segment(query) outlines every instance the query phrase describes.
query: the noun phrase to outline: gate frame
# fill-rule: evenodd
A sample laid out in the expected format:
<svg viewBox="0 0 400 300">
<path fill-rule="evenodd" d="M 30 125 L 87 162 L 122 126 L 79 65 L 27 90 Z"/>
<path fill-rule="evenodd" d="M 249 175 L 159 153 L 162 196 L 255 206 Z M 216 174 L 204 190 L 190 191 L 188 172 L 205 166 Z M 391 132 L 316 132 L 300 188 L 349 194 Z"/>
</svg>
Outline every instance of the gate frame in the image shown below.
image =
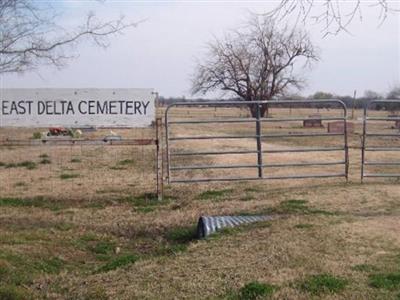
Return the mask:
<svg viewBox="0 0 400 300">
<path fill-rule="evenodd" d="M 367 126 L 368 120 L 385 121 L 400 121 L 400 115 L 398 118 L 388 117 L 368 117 L 368 112 L 372 104 L 383 103 L 381 104 L 396 103 L 400 105 L 400 100 L 389 100 L 374 100 L 369 102 L 364 105 L 363 118 L 363 127 L 362 142 L 361 151 L 362 149 L 361 158 L 361 182 L 364 182 L 364 178 L 386 178 L 388 177 L 399 178 L 400 174 L 378 173 L 373 173 L 367 174 L 365 171 L 366 166 L 370 165 L 381 166 L 385 166 L 400 165 L 400 162 L 382 162 L 378 161 L 370 162 L 366 161 L 366 152 L 371 151 L 375 152 L 396 151 L 400 151 L 400 147 L 366 147 L 366 141 L 368 136 L 383 137 L 387 136 L 388 137 L 400 137 L 400 134 L 394 134 L 374 133 L 368 134 L 367 130 Z"/>
<path fill-rule="evenodd" d="M 165 111 L 165 135 L 167 171 L 167 184 L 174 183 L 206 182 L 223 181 L 238 181 L 270 179 L 290 179 L 313 178 L 344 177 L 348 183 L 349 163 L 348 136 L 347 129 L 347 108 L 344 102 L 336 99 L 327 99 L 325 100 L 273 100 L 253 101 L 249 102 L 243 101 L 221 101 L 199 102 L 179 102 L 168 105 Z M 343 111 L 343 117 L 321 117 L 320 121 L 344 121 L 343 133 L 330 133 L 270 134 L 261 134 L 261 122 L 298 121 L 310 120 L 312 118 L 261 118 L 260 111 L 260 106 L 264 104 L 269 104 L 274 105 L 278 104 L 285 105 L 300 104 L 337 104 Z M 181 140 L 231 139 L 240 139 L 242 138 L 251 139 L 252 137 L 256 139 L 257 150 L 253 151 L 248 150 L 244 151 L 212 151 L 180 153 L 172 154 L 177 156 L 192 155 L 196 155 L 200 156 L 205 155 L 242 154 L 257 154 L 257 164 L 253 165 L 203 165 L 193 166 L 171 167 L 171 160 L 170 141 Z M 243 106 L 247 107 L 250 105 L 256 105 L 256 117 L 248 118 L 217 119 L 197 120 L 169 121 L 168 114 L 173 107 L 186 106 L 201 106 L 216 107 L 220 106 L 224 107 L 229 106 L 234 107 Z M 169 124 L 210 124 L 213 123 L 256 123 L 256 135 L 205 136 L 188 136 L 171 138 L 169 132 Z M 343 147 L 303 148 L 292 149 L 262 150 L 262 138 L 291 137 L 311 137 L 313 136 L 344 136 Z M 304 163 L 272 164 L 263 164 L 262 159 L 263 153 L 315 152 L 326 152 L 329 151 L 344 151 L 344 160 L 335 162 Z M 175 180 L 171 179 L 171 170 L 216 169 L 238 169 L 240 168 L 258 168 L 258 177 L 228 178 L 230 177 L 212 178 L 183 179 Z M 317 166 L 319 165 L 345 165 L 344 173 L 317 174 L 311 175 L 273 176 L 265 177 L 263 173 L 264 168 L 271 167 L 282 167 Z"/>
</svg>

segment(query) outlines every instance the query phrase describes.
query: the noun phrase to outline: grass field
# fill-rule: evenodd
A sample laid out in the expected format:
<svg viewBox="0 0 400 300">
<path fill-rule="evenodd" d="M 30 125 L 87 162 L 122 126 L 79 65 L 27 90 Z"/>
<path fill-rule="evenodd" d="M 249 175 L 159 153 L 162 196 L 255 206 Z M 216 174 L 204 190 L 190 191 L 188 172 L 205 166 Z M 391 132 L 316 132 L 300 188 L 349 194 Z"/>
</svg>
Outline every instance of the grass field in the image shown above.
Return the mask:
<svg viewBox="0 0 400 300">
<path fill-rule="evenodd" d="M 400 299 L 400 188 L 397 180 L 369 180 L 360 184 L 360 144 L 361 122 L 356 111 L 355 132 L 349 136 L 350 154 L 350 176 L 348 184 L 344 178 L 166 185 L 164 202 L 154 200 L 154 151 L 145 147 L 58 147 L 0 148 L 0 299 L 266 299 Z M 275 220 L 223 231 L 205 240 L 196 240 L 194 234 L 199 215 L 226 215 L 230 214 L 273 214 Z M 226 142 L 219 141 L 180 143 L 175 145 L 174 152 L 207 149 L 245 149 L 255 147 L 254 140 L 245 139 Z M 340 145 L 341 139 L 311 138 L 265 140 L 263 146 L 268 149 Z M 197 126 L 175 128 L 175 136 L 254 132 L 250 125 Z M 342 158 L 342 153 L 314 153 L 265 155 L 264 160 L 272 163 L 337 160 Z M 173 162 L 190 165 L 197 164 L 252 163 L 254 156 L 193 158 Z M 263 131 L 280 132 L 305 132 L 300 123 L 275 123 Z M 246 112 L 222 109 L 218 111 L 204 111 L 204 117 L 228 117 L 239 113 L 245 116 Z M 308 115 L 316 111 L 272 109 L 271 116 Z M 34 130 L 15 130 L 1 129 L 0 136 L 31 137 Z M 272 169 L 269 174 L 298 174 L 307 170 L 306 168 Z M 220 176 L 219 172 L 191 171 L 178 176 Z M 310 173 L 341 171 L 342 166 L 311 168 Z M 203 111 L 178 111 L 177 118 L 199 117 Z M 371 160 L 395 159 L 396 153 L 375 153 Z M 229 171 L 229 175 L 252 175 L 256 170 Z M 376 123 L 371 128 L 375 130 L 396 131 L 389 126 Z M 375 145 L 396 145 L 397 139 L 381 139 Z M 149 133 L 135 130 L 136 137 L 147 137 Z M 320 110 L 321 115 L 331 115 L 339 112 Z M 326 127 L 312 130 L 326 132 Z"/>
</svg>

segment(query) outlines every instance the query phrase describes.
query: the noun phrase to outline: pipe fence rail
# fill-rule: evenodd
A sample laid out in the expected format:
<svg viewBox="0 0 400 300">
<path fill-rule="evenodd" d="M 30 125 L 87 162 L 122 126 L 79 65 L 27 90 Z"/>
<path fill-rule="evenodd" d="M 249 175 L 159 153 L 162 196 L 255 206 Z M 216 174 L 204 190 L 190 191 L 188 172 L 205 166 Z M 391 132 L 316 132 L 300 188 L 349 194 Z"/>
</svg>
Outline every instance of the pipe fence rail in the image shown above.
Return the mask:
<svg viewBox="0 0 400 300">
<path fill-rule="evenodd" d="M 150 128 L 130 128 L 108 129 L 100 128 L 82 133 L 82 137 L 58 136 L 45 135 L 47 128 L 0 128 L 0 179 L 1 183 L 0 198 L 21 197 L 29 198 L 42 197 L 72 200 L 85 198 L 94 201 L 105 199 L 116 201 L 122 201 L 131 197 L 157 198 L 161 201 L 163 194 L 162 167 L 163 163 L 160 146 L 161 132 L 161 119 L 157 119 L 156 123 Z M 35 133 L 40 133 L 41 137 L 35 137 Z"/>
<path fill-rule="evenodd" d="M 384 138 L 398 139 L 400 138 L 400 115 L 396 116 L 370 116 L 369 114 L 375 105 L 374 111 L 400 111 L 400 100 L 376 100 L 368 103 L 364 106 L 363 119 L 362 149 L 361 166 L 361 181 L 363 182 L 365 178 L 379 178 L 394 177 L 400 178 L 400 172 L 394 173 L 387 173 L 380 169 L 390 167 L 400 166 L 400 160 L 398 161 L 367 160 L 367 153 L 396 152 L 400 151 L 400 146 L 386 144 Z M 368 131 L 368 125 L 373 126 L 377 126 L 378 123 L 384 124 L 385 128 L 379 127 L 379 132 L 374 132 Z M 379 146 L 369 146 L 368 141 L 374 141 L 379 143 Z M 372 167 L 379 168 L 379 169 L 368 172 L 366 170 Z M 396 130 L 396 132 L 387 132 L 388 128 L 390 130 Z M 395 122 L 394 126 L 387 122 Z"/>
<path fill-rule="evenodd" d="M 315 100 L 311 101 L 293 100 L 281 100 L 279 101 L 257 101 L 251 102 L 233 101 L 178 103 L 169 105 L 165 112 L 165 130 L 166 140 L 167 174 L 168 183 L 182 183 L 224 181 L 317 178 L 343 177 L 348 179 L 349 161 L 347 129 L 347 108 L 341 100 Z M 285 117 L 273 118 L 261 116 L 261 108 L 264 104 L 269 108 L 276 107 L 282 109 L 291 108 L 295 106 L 302 108 L 315 108 L 322 109 L 335 107 L 341 111 L 341 116 L 318 117 L 318 121 L 341 121 L 343 125 L 342 132 L 282 132 L 275 133 L 263 128 L 263 125 L 280 123 L 301 122 L 315 119 L 315 117 Z M 335 161 L 303 161 L 278 163 L 265 163 L 266 154 L 311 153 L 315 153 L 315 156 L 327 152 L 342 152 L 342 158 Z M 325 145 L 318 147 L 284 147 L 273 149 L 266 149 L 271 140 L 277 141 L 289 138 L 305 138 L 335 137 L 343 137 L 339 145 L 334 147 Z M 209 113 L 199 114 L 207 117 L 202 119 L 190 112 L 190 118 L 185 118 L 189 113 L 176 117 L 180 109 L 185 108 L 193 110 L 225 108 L 249 108 L 249 106 L 255 107 L 254 117 L 235 117 L 229 116 L 225 118 L 217 117 L 212 118 Z M 217 131 L 210 128 L 211 132 L 196 134 L 196 125 L 216 125 L 225 124 L 229 126 L 248 124 L 256 126 L 250 133 L 226 134 L 209 134 Z M 229 173 L 233 169 L 252 169 L 257 171 L 251 176 L 242 175 L 238 176 L 214 176 L 196 177 L 185 175 L 179 177 L 179 172 L 184 171 L 209 170 L 213 169 L 227 169 Z M 223 163 L 183 164 L 182 161 L 195 157 L 205 160 L 207 156 L 219 157 L 248 155 L 252 153 L 255 157 L 248 163 Z M 271 169 L 297 167 L 317 167 L 342 166 L 342 171 L 336 172 L 329 171 L 325 173 L 316 174 L 306 173 L 283 175 L 276 175 L 271 173 Z M 187 147 L 188 142 L 201 141 L 203 146 L 208 142 L 221 142 L 228 147 L 233 140 L 244 140 L 247 146 L 253 145 L 253 149 L 238 149 L 234 147 L 230 149 L 219 149 L 215 147 L 208 149 L 197 149 L 200 147 Z M 189 133 L 183 130 L 177 134 L 175 130 L 179 131 L 185 124 L 194 126 Z"/>
</svg>

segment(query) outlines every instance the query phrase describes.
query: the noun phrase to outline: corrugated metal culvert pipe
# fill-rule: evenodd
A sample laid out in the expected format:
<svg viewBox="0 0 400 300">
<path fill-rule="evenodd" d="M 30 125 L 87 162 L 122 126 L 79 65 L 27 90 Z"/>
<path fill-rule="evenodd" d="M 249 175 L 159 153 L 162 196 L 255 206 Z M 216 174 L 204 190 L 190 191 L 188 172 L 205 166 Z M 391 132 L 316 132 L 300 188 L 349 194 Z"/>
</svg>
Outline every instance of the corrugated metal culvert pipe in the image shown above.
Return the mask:
<svg viewBox="0 0 400 300">
<path fill-rule="evenodd" d="M 264 221 L 268 221 L 273 219 L 273 216 L 263 215 L 257 216 L 200 216 L 197 227 L 197 238 L 204 238 L 214 233 L 223 228 L 234 227 L 244 224 L 246 224 Z"/>
</svg>

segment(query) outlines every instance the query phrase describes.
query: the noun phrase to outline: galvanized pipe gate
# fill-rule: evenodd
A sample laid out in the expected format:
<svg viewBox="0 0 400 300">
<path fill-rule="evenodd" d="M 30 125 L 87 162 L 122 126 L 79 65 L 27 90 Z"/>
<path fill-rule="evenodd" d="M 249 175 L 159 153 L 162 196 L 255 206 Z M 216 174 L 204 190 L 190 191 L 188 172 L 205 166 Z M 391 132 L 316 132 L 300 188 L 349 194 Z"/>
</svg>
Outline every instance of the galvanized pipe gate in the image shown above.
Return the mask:
<svg viewBox="0 0 400 300">
<path fill-rule="evenodd" d="M 388 173 L 376 171 L 367 173 L 366 170 L 369 166 L 381 167 L 400 166 L 400 161 L 367 161 L 366 156 L 368 152 L 373 152 L 377 153 L 382 152 L 396 152 L 400 151 L 400 146 L 393 146 L 389 147 L 380 145 L 379 147 L 371 146 L 367 145 L 368 140 L 383 138 L 400 138 L 399 128 L 395 125 L 396 132 L 373 132 L 375 133 L 368 132 L 368 125 L 378 121 L 381 122 L 395 122 L 400 124 L 400 116 L 390 116 L 382 117 L 384 116 L 375 117 L 369 116 L 368 113 L 374 105 L 384 107 L 388 105 L 396 106 L 396 110 L 400 110 L 400 100 L 376 100 L 368 103 L 364 106 L 363 121 L 362 149 L 361 176 L 361 182 L 366 178 L 389 177 L 400 178 L 400 173 Z"/>
<path fill-rule="evenodd" d="M 178 183 L 224 181 L 278 179 L 322 178 L 341 177 L 348 179 L 349 160 L 347 130 L 347 108 L 341 100 L 315 100 L 311 101 L 289 100 L 281 100 L 279 101 L 254 101 L 250 103 L 241 101 L 197 102 L 176 103 L 168 106 L 165 112 L 166 146 L 167 158 L 167 175 L 168 183 Z M 261 118 L 261 105 L 276 106 L 287 108 L 296 105 L 305 108 L 317 105 L 324 107 L 337 106 L 342 111 L 342 115 L 331 117 L 321 117 L 320 121 L 343 121 L 343 132 L 335 133 L 318 132 L 314 133 L 292 133 L 278 134 L 262 132 L 262 124 L 269 122 L 287 122 L 313 120 L 309 118 Z M 174 109 L 182 107 L 229 107 L 233 108 L 242 107 L 248 108 L 250 104 L 256 107 L 255 116 L 251 118 L 218 118 L 196 119 L 171 120 L 170 114 Z M 172 126 L 182 126 L 188 124 L 225 124 L 249 123 L 255 123 L 255 134 L 213 135 L 199 135 L 171 136 Z M 194 140 L 226 140 L 229 139 L 255 139 L 256 150 L 217 150 L 213 149 L 204 151 L 181 151 L 174 146 L 175 142 Z M 311 147 L 263 150 L 263 140 L 275 138 L 329 137 L 332 136 L 343 136 L 342 145 L 335 147 Z M 343 152 L 343 159 L 338 161 L 301 162 L 295 163 L 271 163 L 267 164 L 263 162 L 263 154 L 272 153 L 329 152 Z M 245 154 L 256 154 L 258 159 L 252 164 L 213 164 L 183 165 L 175 162 L 170 158 L 193 156 L 199 157 L 225 155 L 243 155 Z M 257 176 L 219 177 L 207 177 L 197 178 L 177 177 L 172 174 L 174 172 L 213 169 L 245 169 L 257 168 Z M 329 172 L 322 174 L 270 175 L 266 175 L 264 171 L 269 168 L 327 166 L 343 165 L 343 172 Z"/>
</svg>

